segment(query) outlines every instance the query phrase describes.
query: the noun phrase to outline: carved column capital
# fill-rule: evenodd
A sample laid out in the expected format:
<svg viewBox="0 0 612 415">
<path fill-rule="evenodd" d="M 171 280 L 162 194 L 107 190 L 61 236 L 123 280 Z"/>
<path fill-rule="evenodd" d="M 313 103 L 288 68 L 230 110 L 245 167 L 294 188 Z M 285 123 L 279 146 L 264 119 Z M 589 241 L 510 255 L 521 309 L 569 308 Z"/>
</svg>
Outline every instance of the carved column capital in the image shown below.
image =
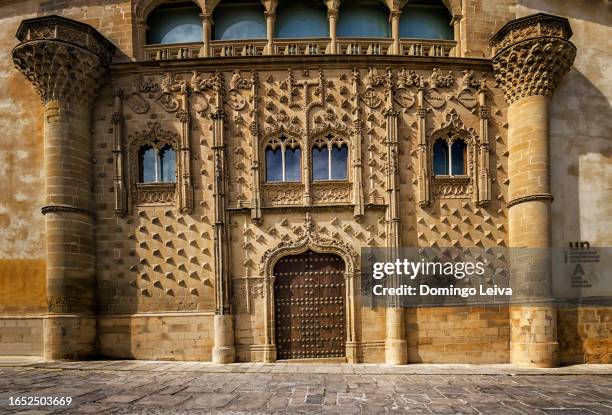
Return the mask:
<svg viewBox="0 0 612 415">
<path fill-rule="evenodd" d="M 506 101 L 510 104 L 522 98 L 535 95 L 552 97 L 562 77 L 570 70 L 576 54 L 576 48 L 569 40 L 572 34 L 568 19 L 542 13 L 514 20 L 508 23 L 498 31 L 489 42 L 494 54 L 493 65 L 496 81 L 504 92 Z"/>
<path fill-rule="evenodd" d="M 332 18 L 336 18 L 337 20 L 339 13 L 339 9 L 335 8 L 331 8 L 327 10 L 327 15 L 328 19 Z"/>
<path fill-rule="evenodd" d="M 97 95 L 100 87 L 105 80 L 108 66 L 115 48 L 107 39 L 89 25 L 57 16 L 50 16 L 23 20 L 16 35 L 21 43 L 14 48 L 12 54 L 15 66 L 34 86 L 44 104 L 53 101 L 62 103 L 75 102 L 90 105 Z"/>
</svg>

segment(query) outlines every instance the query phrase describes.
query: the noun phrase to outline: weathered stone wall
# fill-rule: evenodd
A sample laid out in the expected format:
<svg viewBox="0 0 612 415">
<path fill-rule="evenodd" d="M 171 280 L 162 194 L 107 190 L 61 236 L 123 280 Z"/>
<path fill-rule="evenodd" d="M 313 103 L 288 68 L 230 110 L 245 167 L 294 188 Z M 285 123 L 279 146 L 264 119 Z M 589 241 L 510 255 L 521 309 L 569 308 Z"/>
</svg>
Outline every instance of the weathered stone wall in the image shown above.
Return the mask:
<svg viewBox="0 0 612 415">
<path fill-rule="evenodd" d="M 212 313 L 195 313 L 174 314 L 152 313 L 146 315 L 120 315 L 98 318 L 99 353 L 104 356 L 123 359 L 128 358 L 150 360 L 180 360 L 211 361 L 212 340 L 214 335 L 212 329 Z"/>
<path fill-rule="evenodd" d="M 510 331 L 508 306 L 473 306 L 471 307 L 427 307 L 408 309 L 406 313 L 407 320 L 406 329 L 409 355 L 408 362 L 413 363 L 506 363 L 509 359 Z"/>
<path fill-rule="evenodd" d="M 596 363 L 612 363 L 610 340 L 612 333 L 611 325 L 612 317 L 612 307 L 586 307 L 559 307 L 557 310 L 558 332 L 561 362 L 565 364 Z"/>
<path fill-rule="evenodd" d="M 11 49 L 18 43 L 15 34 L 22 19 L 36 16 L 36 2 L 32 1 L 4 2 L 0 5 L 0 88 L 3 92 L 0 102 L 0 124 L 4 130 L 0 137 L 0 175 L 4 178 L 0 195 L 0 316 L 0 354 L 42 354 L 42 320 L 32 316 L 44 314 L 46 310 L 46 289 L 44 239 L 45 235 L 44 222 L 40 210 L 44 202 L 44 190 L 42 108 L 40 101 L 28 81 L 12 67 Z"/>
</svg>

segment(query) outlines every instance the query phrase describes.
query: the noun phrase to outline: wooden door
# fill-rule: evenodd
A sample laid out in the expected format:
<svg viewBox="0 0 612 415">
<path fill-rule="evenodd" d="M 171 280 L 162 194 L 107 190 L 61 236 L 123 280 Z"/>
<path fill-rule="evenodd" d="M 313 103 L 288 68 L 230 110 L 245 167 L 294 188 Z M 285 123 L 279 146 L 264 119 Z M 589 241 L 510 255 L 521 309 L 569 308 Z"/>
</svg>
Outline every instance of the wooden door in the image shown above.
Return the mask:
<svg viewBox="0 0 612 415">
<path fill-rule="evenodd" d="M 337 357 L 345 357 L 345 298 L 344 261 L 338 255 L 318 253 L 308 251 L 303 254 L 281 258 L 274 267 L 275 283 L 275 336 L 278 359 L 324 358 Z"/>
</svg>

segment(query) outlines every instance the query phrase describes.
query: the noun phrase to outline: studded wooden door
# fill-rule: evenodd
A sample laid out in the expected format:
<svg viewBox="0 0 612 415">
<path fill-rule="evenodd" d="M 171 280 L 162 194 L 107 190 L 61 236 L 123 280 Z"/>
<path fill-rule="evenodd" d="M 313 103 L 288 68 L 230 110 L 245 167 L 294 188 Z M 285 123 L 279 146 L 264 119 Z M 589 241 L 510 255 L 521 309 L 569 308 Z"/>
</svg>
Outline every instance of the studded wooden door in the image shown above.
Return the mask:
<svg viewBox="0 0 612 415">
<path fill-rule="evenodd" d="M 345 301 L 344 262 L 341 257 L 334 254 L 325 254 L 308 251 L 303 254 L 281 258 L 274 267 L 275 283 L 275 336 L 278 359 L 325 358 L 345 356 Z"/>
</svg>

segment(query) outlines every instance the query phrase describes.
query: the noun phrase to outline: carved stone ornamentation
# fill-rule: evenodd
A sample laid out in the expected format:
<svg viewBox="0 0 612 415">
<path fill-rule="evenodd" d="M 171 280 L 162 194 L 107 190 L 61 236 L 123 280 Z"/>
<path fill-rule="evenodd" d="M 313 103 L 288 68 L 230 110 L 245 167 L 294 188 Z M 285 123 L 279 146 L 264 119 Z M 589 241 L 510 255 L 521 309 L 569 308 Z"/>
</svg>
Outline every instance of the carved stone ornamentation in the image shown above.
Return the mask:
<svg viewBox="0 0 612 415">
<path fill-rule="evenodd" d="M 269 183 L 264 185 L 264 191 L 266 204 L 273 206 L 298 205 L 303 204 L 304 190 L 302 183 Z"/>
<path fill-rule="evenodd" d="M 351 183 L 344 183 L 332 182 L 326 183 L 323 182 L 319 183 L 314 183 L 312 187 L 313 202 L 316 204 L 326 204 L 351 203 L 351 191 L 353 187 Z"/>
<path fill-rule="evenodd" d="M 364 103 L 369 107 L 373 109 L 378 107 L 382 104 L 382 100 L 378 93 L 375 92 L 373 88 L 368 88 L 362 95 L 361 97 Z"/>
<path fill-rule="evenodd" d="M 506 100 L 510 104 L 522 98 L 534 95 L 552 96 L 564 74 L 568 72 L 572 65 L 576 55 L 576 47 L 568 40 L 572 33 L 567 19 L 544 14 L 538 14 L 514 21 L 506 25 L 491 39 L 490 44 L 496 53 L 492 61 L 496 80 L 499 86 L 503 90 Z"/>
<path fill-rule="evenodd" d="M 75 102 L 89 106 L 97 96 L 102 83 L 106 80 L 107 68 L 115 48 L 110 42 L 88 25 L 57 16 L 28 19 L 21 24 L 16 36 L 21 42 L 13 51 L 13 60 L 16 67 L 33 85 L 44 104 L 54 100 L 63 103 Z"/>
<path fill-rule="evenodd" d="M 435 197 L 441 198 L 458 199 L 470 199 L 472 190 L 471 181 L 470 177 L 453 177 L 451 178 L 435 178 L 434 181 L 433 192 Z"/>
<path fill-rule="evenodd" d="M 468 109 L 472 109 L 476 107 L 478 105 L 478 101 L 476 96 L 475 95 L 472 91 L 468 89 L 465 89 L 459 93 L 456 98 L 458 102 L 466 108 Z"/>
<path fill-rule="evenodd" d="M 176 201 L 176 187 L 175 183 L 145 184 L 139 183 L 137 186 L 137 202 L 139 206 L 150 206 L 174 204 Z"/>
<path fill-rule="evenodd" d="M 321 233 L 316 231 L 315 226 L 309 213 L 307 213 L 304 226 L 305 232 L 296 240 L 281 241 L 278 245 L 266 251 L 263 255 L 260 261 L 260 274 L 269 277 L 273 275 L 273 269 L 278 259 L 284 256 L 300 254 L 310 249 L 316 252 L 334 253 L 342 257 L 346 265 L 346 274 L 353 274 L 359 272 L 360 264 L 359 256 L 351 244 L 349 244 L 341 239 L 324 237 Z"/>
<path fill-rule="evenodd" d="M 431 106 L 432 107 L 436 109 L 439 109 L 445 106 L 446 102 L 445 96 L 435 89 L 429 89 L 425 97 L 425 99 Z"/>
<path fill-rule="evenodd" d="M 449 88 L 453 86 L 455 79 L 451 70 L 447 75 L 442 75 L 440 68 L 434 68 L 428 80 L 428 84 L 430 88 Z"/>
</svg>

